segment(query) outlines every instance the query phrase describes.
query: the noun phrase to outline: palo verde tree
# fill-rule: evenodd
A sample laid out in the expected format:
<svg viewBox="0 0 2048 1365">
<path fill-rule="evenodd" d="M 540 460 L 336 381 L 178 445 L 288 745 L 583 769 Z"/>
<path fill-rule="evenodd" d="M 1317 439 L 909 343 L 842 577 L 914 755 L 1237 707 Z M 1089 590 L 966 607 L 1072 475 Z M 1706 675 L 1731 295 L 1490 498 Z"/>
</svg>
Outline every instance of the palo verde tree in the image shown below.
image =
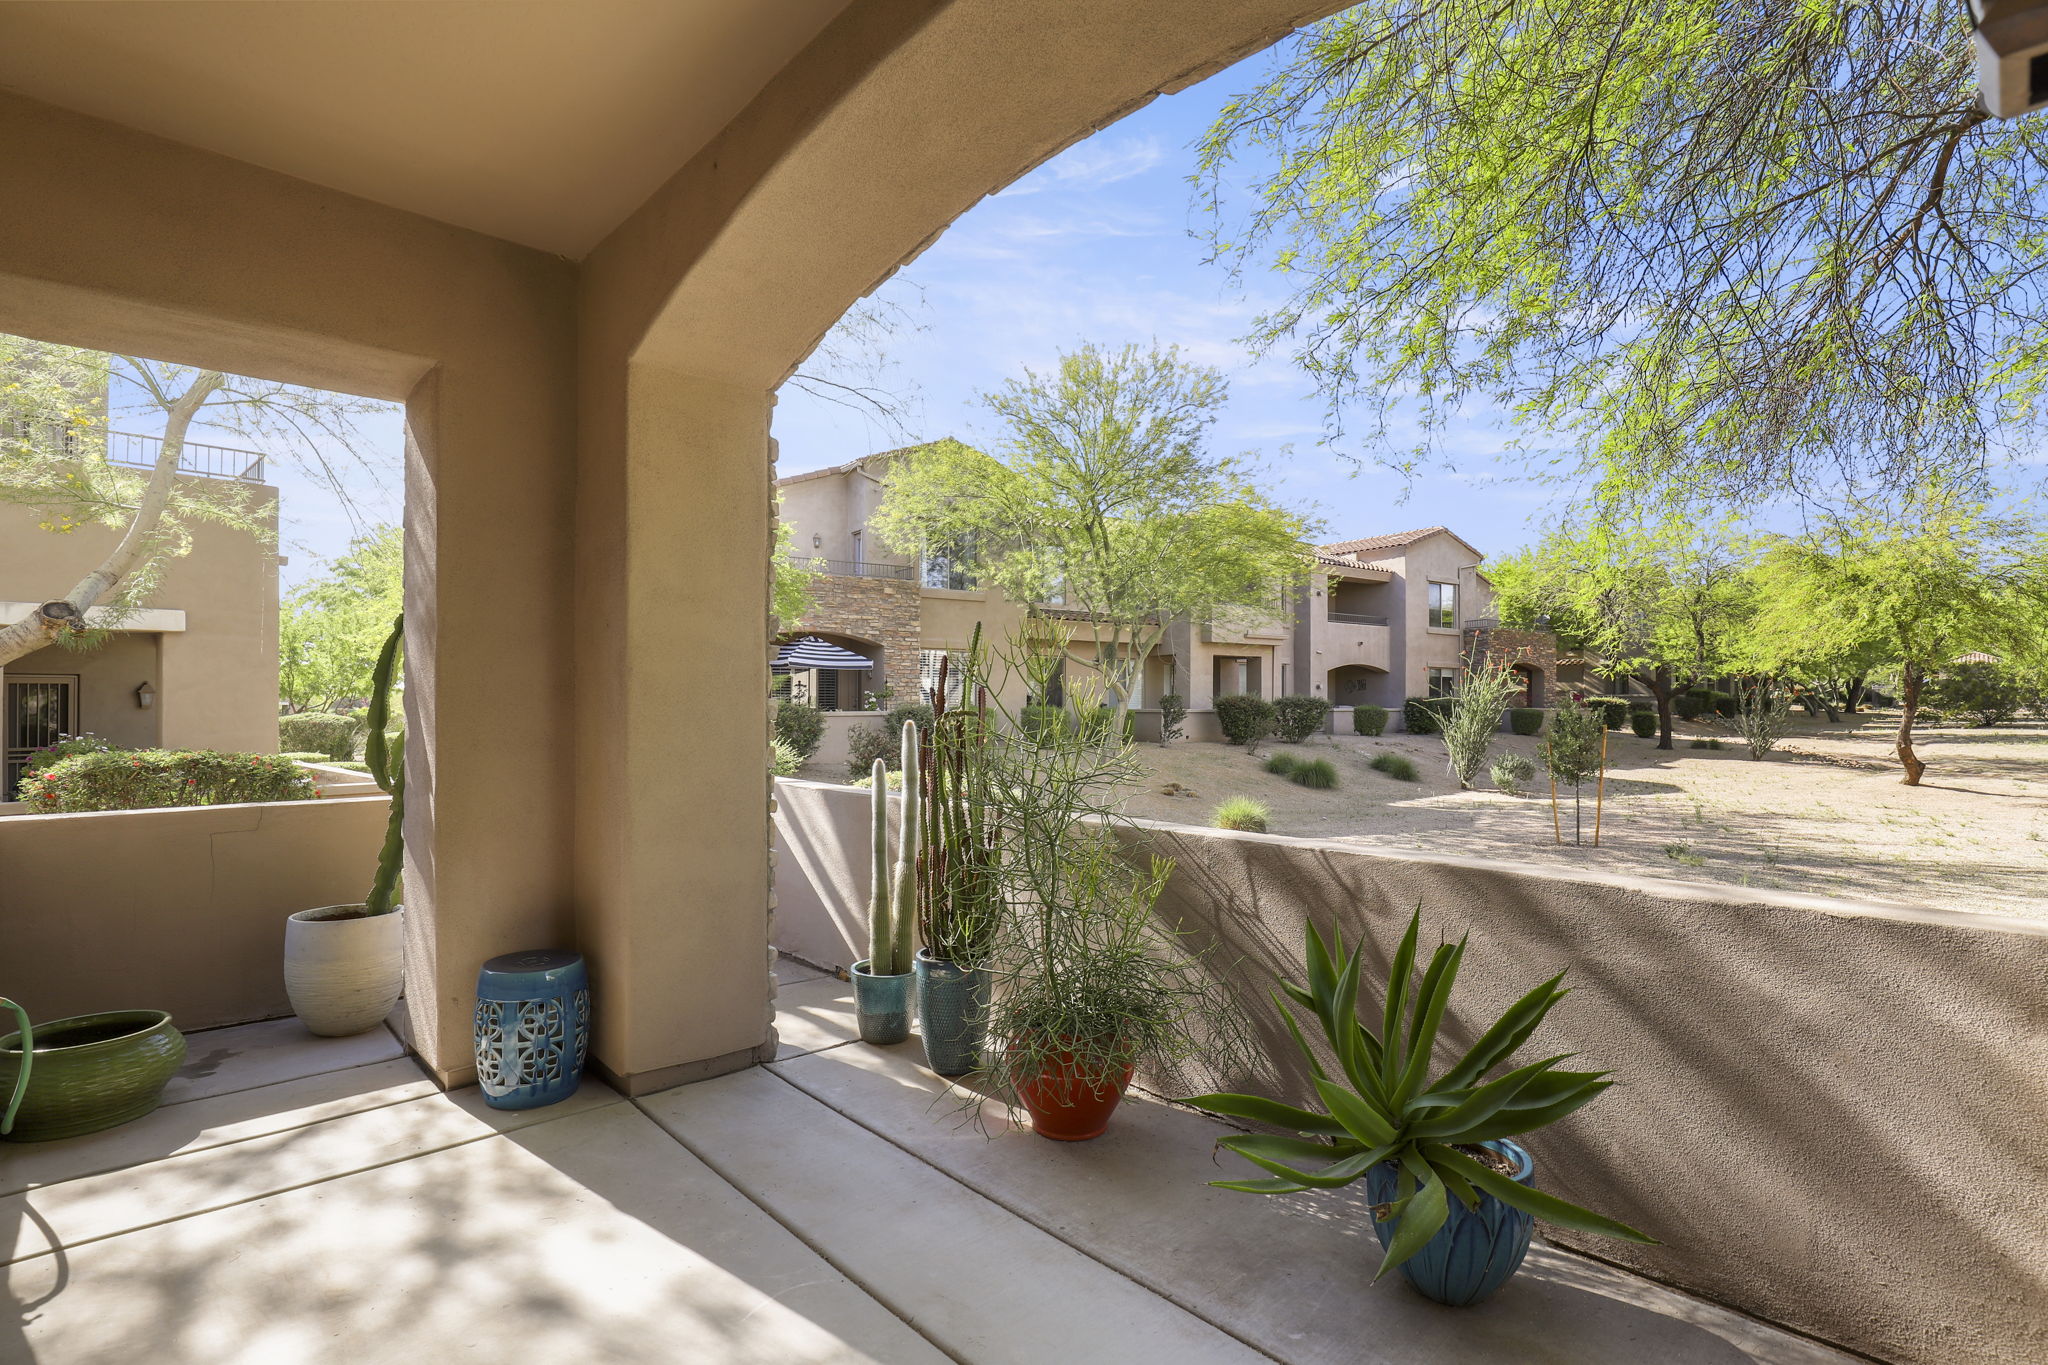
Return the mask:
<svg viewBox="0 0 2048 1365">
<path fill-rule="evenodd" d="M 1345 11 L 1281 48 L 1266 78 L 1224 109 L 1202 147 L 1218 255 L 1239 269 L 1270 265 L 1290 295 L 1255 325 L 1255 343 L 1291 354 L 1325 393 L 1335 431 L 1385 413 L 1386 394 L 1414 394 L 1426 428 L 1436 430 L 1470 398 L 1501 404 L 1535 429 L 1574 436 L 1610 500 L 1766 496 L 1817 478 L 1905 490 L 1937 471 L 1956 487 L 1977 486 L 2003 423 L 2034 421 L 2048 356 L 2048 121 L 1993 121 L 1978 104 L 1966 5 L 1910 0 L 1838 5 L 1759 0 L 1601 0 L 1511 6 L 1480 0 L 1389 0 Z M 1245 210 L 1226 191 L 1249 176 L 1255 187 Z"/>
<path fill-rule="evenodd" d="M 1927 678 L 1964 654 L 1984 650 L 2021 663 L 2041 657 L 2048 628 L 2048 541 L 2036 524 L 1990 512 L 1981 504 L 1938 494 L 1922 494 L 1903 506 L 1863 508 L 1805 536 L 1771 541 L 1756 571 L 1758 611 L 1748 636 L 1753 666 L 1776 669 L 1818 652 L 1886 659 L 1900 669 L 1902 712 L 1895 745 L 1906 785 L 1918 785 L 1927 766 L 1914 749 L 1913 734 Z"/>
<path fill-rule="evenodd" d="M 384 526 L 357 538 L 326 572 L 288 593 L 281 604 L 279 631 L 279 686 L 281 702 L 288 713 L 332 709 L 342 702 L 371 697 L 374 667 L 395 619 L 403 609 L 403 533 L 400 527 Z"/>
<path fill-rule="evenodd" d="M 1507 588 L 1497 600 L 1503 621 L 1530 626 L 1539 614 L 1571 623 L 1574 645 L 1597 653 L 1611 672 L 1629 675 L 1643 684 L 1657 702 L 1660 749 L 1673 749 L 1673 699 L 1703 680 L 1727 671 L 1752 606 L 1747 554 L 1725 525 L 1702 524 L 1689 518 L 1631 518 L 1594 523 L 1582 529 L 1553 528 L 1535 547 L 1515 557 L 1493 577 Z"/>
<path fill-rule="evenodd" d="M 74 534 L 96 528 L 111 541 L 93 568 L 76 582 L 21 586 L 50 596 L 24 620 L 0 629 L 0 666 L 53 643 L 87 649 L 143 603 L 168 561 L 188 551 L 192 526 L 207 522 L 234 526 L 261 538 L 270 534 L 252 485 L 234 480 L 179 476 L 193 426 L 223 429 L 279 454 L 350 507 L 345 475 L 370 469 L 358 420 L 385 404 L 278 383 L 10 337 L 0 337 L 0 500 L 32 509 L 47 533 Z M 111 394 L 116 384 L 123 395 L 134 395 L 144 425 L 160 425 L 160 443 L 150 468 L 134 468 L 108 460 L 106 425 Z"/>
<path fill-rule="evenodd" d="M 1102 696 L 1113 708 L 1117 734 L 1146 658 L 1177 619 L 1205 620 L 1237 610 L 1278 612 L 1288 588 L 1307 570 L 1303 544 L 1312 528 L 1301 515 L 1274 503 L 1257 484 L 1248 459 L 1209 454 L 1204 440 L 1227 394 L 1219 372 L 1183 361 L 1176 348 L 1102 350 L 1091 345 L 1060 357 L 1056 370 L 1011 381 L 982 399 L 1007 430 L 994 458 L 950 439 L 921 448 L 892 468 L 874 524 L 884 539 L 903 551 L 967 556 L 982 579 L 1018 603 L 1058 603 L 1074 618 L 1073 639 L 1091 643 Z"/>
</svg>

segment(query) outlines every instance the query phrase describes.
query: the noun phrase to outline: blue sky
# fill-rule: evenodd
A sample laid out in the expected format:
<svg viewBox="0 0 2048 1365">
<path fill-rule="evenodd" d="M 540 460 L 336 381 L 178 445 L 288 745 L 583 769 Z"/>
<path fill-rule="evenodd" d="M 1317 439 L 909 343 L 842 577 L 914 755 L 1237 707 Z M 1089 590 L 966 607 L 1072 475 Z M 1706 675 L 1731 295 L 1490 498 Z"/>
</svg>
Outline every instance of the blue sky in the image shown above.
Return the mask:
<svg viewBox="0 0 2048 1365">
<path fill-rule="evenodd" d="M 1477 417 L 1450 430 L 1443 444 L 1447 463 L 1420 471 L 1412 481 L 1321 448 L 1323 405 L 1283 354 L 1254 363 L 1241 341 L 1258 314 L 1281 299 L 1277 278 L 1250 274 L 1235 283 L 1220 265 L 1207 263 L 1189 178 L 1195 167 L 1194 146 L 1224 102 L 1252 81 L 1260 58 L 1146 107 L 1065 152 L 965 214 L 922 256 L 876 294 L 901 307 L 920 329 L 893 340 L 890 387 L 916 386 L 911 439 L 951 436 L 991 445 L 1000 433 L 975 397 L 1083 342 L 1172 344 L 1228 376 L 1231 401 L 1212 433 L 1214 449 L 1263 455 L 1269 483 L 1285 501 L 1317 510 L 1332 540 L 1443 523 L 1491 554 L 1530 541 L 1558 490 L 1515 479 L 1521 465 L 1497 458 L 1515 432 Z M 785 385 L 773 422 L 785 475 L 824 466 L 904 443 L 904 436 L 869 418 Z"/>
</svg>

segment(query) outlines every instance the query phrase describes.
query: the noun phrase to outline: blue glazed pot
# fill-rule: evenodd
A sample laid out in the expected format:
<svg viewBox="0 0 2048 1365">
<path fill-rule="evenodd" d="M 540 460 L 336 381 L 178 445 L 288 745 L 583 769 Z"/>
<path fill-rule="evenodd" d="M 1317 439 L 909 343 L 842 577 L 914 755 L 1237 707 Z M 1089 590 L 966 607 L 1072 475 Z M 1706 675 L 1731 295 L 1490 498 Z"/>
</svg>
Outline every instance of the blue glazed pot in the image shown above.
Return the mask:
<svg viewBox="0 0 2048 1365">
<path fill-rule="evenodd" d="M 1416 1254 L 1397 1269 L 1422 1295 L 1451 1306 L 1467 1306 L 1485 1299 L 1504 1285 L 1523 1261 L 1530 1242 L 1534 1218 L 1481 1191 L 1477 1210 L 1469 1210 L 1453 1195 L 1444 1227 Z M 1390 1203 L 1396 1198 L 1397 1167 L 1384 1162 L 1367 1172 L 1368 1196 L 1376 1204 Z M 1501 1140 L 1479 1144 L 1509 1157 L 1516 1165 L 1514 1179 L 1524 1185 L 1532 1184 L 1533 1162 L 1527 1151 L 1513 1141 Z M 1383 1249 L 1391 1242 L 1396 1224 L 1374 1220 L 1373 1228 Z"/>
<path fill-rule="evenodd" d="M 873 975 L 869 973 L 869 959 L 854 964 L 850 972 L 855 988 L 859 1032 L 862 1040 L 872 1044 L 887 1045 L 901 1043 L 910 1036 L 911 995 L 914 972 L 894 975 Z"/>
<path fill-rule="evenodd" d="M 586 967 L 580 954 L 553 949 L 501 955 L 486 962 L 478 975 L 475 1021 L 475 1049 L 478 1078 L 488 1106 L 501 1109 L 531 1109 L 568 1099 L 578 1088 L 589 1045 L 589 1002 Z"/>
<path fill-rule="evenodd" d="M 990 973 L 985 969 L 960 967 L 954 963 L 932 957 L 921 948 L 914 959 L 917 1013 L 929 1069 L 941 1076 L 958 1076 L 973 1071 L 979 1062 L 990 989 Z"/>
</svg>

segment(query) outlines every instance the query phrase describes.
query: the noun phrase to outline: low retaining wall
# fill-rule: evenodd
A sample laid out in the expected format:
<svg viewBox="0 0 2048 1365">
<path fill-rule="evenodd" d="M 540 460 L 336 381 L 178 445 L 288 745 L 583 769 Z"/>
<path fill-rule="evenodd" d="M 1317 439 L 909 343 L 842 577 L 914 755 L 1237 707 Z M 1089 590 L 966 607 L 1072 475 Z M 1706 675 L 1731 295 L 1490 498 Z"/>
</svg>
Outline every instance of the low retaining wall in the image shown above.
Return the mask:
<svg viewBox="0 0 2048 1365">
<path fill-rule="evenodd" d="M 361 900 L 374 870 L 386 823 L 387 797 L 0 818 L 0 991 L 20 1001 L 36 1021 L 112 1009 L 158 1008 L 189 1030 L 288 1015 L 281 967 L 285 919 L 297 910 Z"/>
<path fill-rule="evenodd" d="M 1328 842 L 1149 825 L 1132 835 L 1176 862 L 1160 914 L 1214 950 L 1218 988 L 1235 994 L 1258 1024 L 1273 1068 L 1264 1075 L 1207 1077 L 1213 1084 L 1305 1099 L 1305 1079 L 1266 996 L 1275 973 L 1299 977 L 1305 921 L 1367 943 L 1379 981 L 1409 912 L 1422 905 L 1427 945 L 1469 933 L 1471 944 L 1445 1035 L 1446 1061 L 1524 990 L 1561 969 L 1576 991 L 1557 1007 L 1528 1057 L 1574 1051 L 1580 1067 L 1616 1070 L 1619 1083 L 1585 1111 L 1531 1139 L 1542 1186 L 1649 1231 L 1665 1244 L 1646 1248 L 1551 1231 L 1555 1239 L 1880 1359 L 1923 1365 L 2034 1365 L 2048 1358 L 2048 1158 L 2048 926 L 1990 916 L 1370 850 Z M 777 944 L 819 963 L 843 967 L 859 940 L 866 895 L 864 792 L 788 781 L 780 785 Z"/>
</svg>

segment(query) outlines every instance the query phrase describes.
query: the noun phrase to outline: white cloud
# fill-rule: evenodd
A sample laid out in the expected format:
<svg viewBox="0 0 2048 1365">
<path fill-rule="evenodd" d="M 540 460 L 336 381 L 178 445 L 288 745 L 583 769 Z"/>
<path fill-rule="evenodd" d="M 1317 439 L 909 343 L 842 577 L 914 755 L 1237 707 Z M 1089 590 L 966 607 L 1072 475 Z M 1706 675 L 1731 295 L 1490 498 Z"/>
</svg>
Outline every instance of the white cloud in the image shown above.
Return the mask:
<svg viewBox="0 0 2048 1365">
<path fill-rule="evenodd" d="M 1053 190 L 1092 190 L 1137 177 L 1159 166 L 1167 156 L 1161 140 L 1155 135 L 1096 135 L 1067 149 L 1001 192 L 1001 197 L 1022 197 Z"/>
</svg>

